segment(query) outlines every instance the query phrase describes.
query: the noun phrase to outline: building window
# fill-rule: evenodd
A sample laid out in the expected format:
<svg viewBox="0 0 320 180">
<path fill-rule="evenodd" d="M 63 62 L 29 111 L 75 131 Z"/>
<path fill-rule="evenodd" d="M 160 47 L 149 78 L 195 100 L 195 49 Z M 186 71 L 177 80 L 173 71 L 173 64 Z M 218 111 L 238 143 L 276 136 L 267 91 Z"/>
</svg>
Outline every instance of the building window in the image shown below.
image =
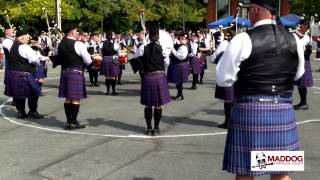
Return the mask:
<svg viewBox="0 0 320 180">
<path fill-rule="evenodd" d="M 217 19 L 219 19 L 229 16 L 230 12 L 229 14 L 229 0 L 217 0 Z"/>
<path fill-rule="evenodd" d="M 241 0 L 239 1 L 243 4 L 249 4 L 250 2 L 250 0 Z"/>
</svg>

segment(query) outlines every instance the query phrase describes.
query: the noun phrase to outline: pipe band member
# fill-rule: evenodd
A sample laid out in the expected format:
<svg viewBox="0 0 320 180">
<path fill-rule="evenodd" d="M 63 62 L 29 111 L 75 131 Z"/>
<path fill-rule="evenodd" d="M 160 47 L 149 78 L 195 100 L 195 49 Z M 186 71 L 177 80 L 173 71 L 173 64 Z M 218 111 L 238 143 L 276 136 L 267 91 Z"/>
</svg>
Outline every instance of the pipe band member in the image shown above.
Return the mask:
<svg viewBox="0 0 320 180">
<path fill-rule="evenodd" d="M 70 23 L 64 26 L 63 30 L 66 35 L 62 40 L 58 47 L 58 56 L 62 63 L 60 83 L 58 96 L 65 99 L 64 107 L 67 120 L 65 127 L 67 130 L 84 128 L 85 125 L 80 124 L 77 118 L 79 112 L 80 106 L 80 99 L 87 98 L 86 88 L 85 85 L 84 68 L 92 63 L 91 57 L 87 50 L 86 46 L 81 42 L 76 40 L 79 38 L 78 25 Z"/>
<path fill-rule="evenodd" d="M 146 135 L 152 135 L 156 136 L 160 134 L 159 124 L 162 117 L 162 106 L 170 102 L 171 98 L 169 92 L 167 78 L 165 74 L 164 59 L 165 59 L 163 50 L 161 46 L 158 42 L 159 38 L 159 30 L 156 26 L 149 29 L 149 35 L 150 43 L 144 48 L 144 52 L 142 58 L 144 73 L 141 82 L 141 98 L 140 103 L 145 106 L 144 112 L 144 116 L 147 124 Z M 154 117 L 154 128 L 152 128 L 152 117 Z"/>
<path fill-rule="evenodd" d="M 270 175 L 272 179 L 284 179 L 289 180 L 289 172 L 283 171 L 251 171 L 251 151 L 295 151 L 299 149 L 299 141 L 295 115 L 292 103 L 292 94 L 294 81 L 300 78 L 304 72 L 304 62 L 303 47 L 300 45 L 298 37 L 290 33 L 280 24 L 280 20 L 275 21 L 276 8 L 277 0 L 251 0 L 249 8 L 249 18 L 254 26 L 251 30 L 237 35 L 231 40 L 228 47 L 222 56 L 217 66 L 216 76 L 218 85 L 224 87 L 231 87 L 234 83 L 234 91 L 235 95 L 234 104 L 230 117 L 223 162 L 223 170 L 236 174 L 236 179 L 240 180 L 249 179 L 254 179 L 254 176 Z"/>
</svg>

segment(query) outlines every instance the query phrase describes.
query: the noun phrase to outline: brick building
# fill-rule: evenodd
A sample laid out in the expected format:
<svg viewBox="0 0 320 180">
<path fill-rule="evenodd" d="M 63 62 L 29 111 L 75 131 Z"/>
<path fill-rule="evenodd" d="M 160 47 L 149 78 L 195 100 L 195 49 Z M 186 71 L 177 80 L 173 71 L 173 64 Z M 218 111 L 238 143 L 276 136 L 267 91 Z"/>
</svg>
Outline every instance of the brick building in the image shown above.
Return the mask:
<svg viewBox="0 0 320 180">
<path fill-rule="evenodd" d="M 249 1 L 251 0 L 204 0 L 207 4 L 208 12 L 207 10 L 207 15 L 208 23 L 212 22 L 217 21 L 217 20 L 230 15 L 235 15 L 236 11 L 237 11 L 238 5 L 240 2 L 244 4 L 245 5 L 251 2 Z M 292 0 L 278 0 L 278 10 L 279 10 L 278 14 L 281 16 L 286 15 L 290 13 L 290 1 Z M 247 17 L 247 8 L 242 8 L 240 15 L 242 17 Z"/>
</svg>

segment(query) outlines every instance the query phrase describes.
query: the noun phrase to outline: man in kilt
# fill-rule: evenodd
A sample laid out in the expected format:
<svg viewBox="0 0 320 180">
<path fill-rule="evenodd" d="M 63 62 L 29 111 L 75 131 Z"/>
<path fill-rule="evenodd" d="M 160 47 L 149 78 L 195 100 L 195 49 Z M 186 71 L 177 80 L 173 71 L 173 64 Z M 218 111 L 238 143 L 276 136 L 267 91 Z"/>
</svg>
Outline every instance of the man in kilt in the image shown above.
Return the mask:
<svg viewBox="0 0 320 180">
<path fill-rule="evenodd" d="M 211 54 L 211 51 L 210 42 L 208 38 L 206 38 L 203 32 L 198 32 L 199 42 L 199 47 L 198 51 L 201 53 L 203 61 L 202 60 L 201 66 L 200 79 L 199 84 L 203 84 L 203 80 L 205 72 L 205 69 L 207 69 L 207 56 L 208 58 Z"/>
<path fill-rule="evenodd" d="M 308 109 L 307 98 L 307 88 L 313 86 L 312 68 L 311 67 L 310 56 L 312 52 L 312 46 L 310 43 L 311 38 L 310 37 L 307 32 L 309 28 L 309 22 L 305 21 L 306 22 L 301 22 L 299 35 L 300 35 L 301 42 L 304 48 L 304 54 L 305 62 L 304 69 L 305 67 L 305 72 L 301 78 L 297 81 L 294 83 L 297 85 L 300 97 L 300 103 L 294 105 L 294 109 L 297 110 L 306 110 Z"/>
<path fill-rule="evenodd" d="M 18 112 L 18 118 L 26 118 L 27 116 L 34 118 L 39 119 L 44 117 L 37 112 L 38 103 L 38 99 L 40 94 L 40 88 L 36 80 L 36 65 L 40 63 L 39 58 L 33 50 L 28 44 L 30 37 L 29 33 L 25 30 L 21 30 L 16 32 L 16 39 L 13 44 L 10 50 L 9 60 L 7 63 L 9 68 L 6 73 L 6 80 L 5 95 L 15 98 L 16 107 Z M 28 98 L 28 105 L 30 110 L 28 115 L 25 112 L 25 106 L 26 98 Z"/>
<path fill-rule="evenodd" d="M 156 26 L 149 29 L 149 36 L 150 42 L 144 49 L 144 53 L 142 57 L 144 72 L 141 82 L 141 104 L 145 106 L 144 112 L 144 116 L 147 124 L 146 135 L 152 135 L 156 136 L 160 134 L 159 125 L 160 121 L 162 117 L 162 110 L 161 106 L 170 102 L 171 98 L 169 92 L 167 80 L 165 73 L 163 50 L 161 46 L 158 42 L 159 38 L 159 30 Z M 154 118 L 154 129 L 152 129 L 152 115 Z"/>
<path fill-rule="evenodd" d="M 112 95 L 115 96 L 119 94 L 116 91 L 117 77 L 120 73 L 120 67 L 116 58 L 117 58 L 117 52 L 118 46 L 115 42 L 113 37 L 113 33 L 114 32 L 110 31 L 107 34 L 107 38 L 104 42 L 102 48 L 102 57 L 103 55 L 101 67 L 100 74 L 105 76 L 105 83 L 107 90 L 105 95 Z M 112 93 L 110 94 L 110 85 L 112 88 Z"/>
<path fill-rule="evenodd" d="M 179 36 L 178 39 L 179 37 L 180 44 L 176 44 L 174 48 L 173 48 L 171 52 L 170 63 L 168 69 L 168 81 L 171 83 L 175 83 L 176 85 L 177 90 L 177 94 L 174 98 L 174 100 L 182 100 L 184 99 L 183 90 L 183 83 L 187 82 L 188 80 L 189 70 L 188 55 L 189 49 L 188 51 L 187 40 L 188 38 L 186 33 L 182 32 Z"/>
<path fill-rule="evenodd" d="M 197 89 L 197 85 L 198 79 L 201 69 L 200 64 L 200 60 L 198 56 L 198 38 L 196 34 L 192 34 L 191 36 L 191 40 L 189 44 L 190 45 L 189 50 L 189 62 L 191 69 L 192 74 L 193 76 L 192 85 L 190 89 L 195 90 Z"/>
<path fill-rule="evenodd" d="M 223 170 L 236 174 L 236 179 L 241 180 L 254 179 L 254 176 L 270 175 L 272 180 L 289 180 L 289 172 L 278 170 L 280 171 L 251 171 L 251 151 L 295 151 L 299 149 L 299 141 L 295 115 L 292 103 L 292 94 L 294 81 L 300 78 L 304 72 L 304 65 L 303 48 L 299 43 L 299 38 L 291 34 L 281 25 L 277 25 L 274 19 L 276 12 L 276 0 L 251 0 L 249 8 L 249 18 L 254 26 L 251 30 L 237 35 L 231 40 L 228 47 L 222 56 L 217 66 L 216 76 L 218 85 L 224 87 L 231 87 L 234 83 L 234 91 L 235 95 L 234 104 L 230 117 L 223 162 Z"/>
<path fill-rule="evenodd" d="M 32 44 L 31 47 L 35 52 L 39 58 L 40 62 L 41 63 L 36 66 L 36 78 L 40 88 L 40 92 L 42 89 L 41 89 L 45 78 L 47 77 L 46 64 L 47 57 L 45 57 L 45 53 L 37 39 L 33 38 L 31 41 Z M 43 95 L 42 91 L 40 94 L 41 95 Z"/>
<path fill-rule="evenodd" d="M 96 33 L 92 33 L 90 39 L 90 40 L 88 44 L 88 51 L 90 55 L 99 54 L 100 54 L 100 46 L 98 40 L 98 34 Z M 99 69 L 92 63 L 92 64 L 87 67 L 89 74 L 89 76 L 91 87 L 96 86 L 94 87 L 99 87 L 98 80 Z"/>
<path fill-rule="evenodd" d="M 225 121 L 221 124 L 220 124 L 216 127 L 227 129 L 228 127 L 231 110 L 233 105 L 234 95 L 234 86 L 226 87 L 222 87 L 216 84 L 215 93 L 215 98 L 220 99 L 224 101 L 224 107 Z M 229 30 L 228 28 L 228 33 L 226 34 L 225 39 L 221 42 L 216 50 L 213 54 L 213 59 L 212 57 L 213 63 L 214 63 L 218 64 L 220 59 L 224 52 L 227 48 L 229 44 L 229 43 L 235 34 L 235 32 L 230 28 Z"/>
<path fill-rule="evenodd" d="M 80 104 L 80 100 L 87 97 L 85 85 L 84 70 L 85 66 L 92 63 L 91 57 L 87 50 L 86 46 L 81 42 L 76 40 L 79 38 L 79 33 L 77 30 L 77 25 L 69 23 L 64 26 L 63 31 L 66 36 L 62 40 L 58 48 L 58 56 L 61 62 L 61 74 L 59 90 L 59 97 L 65 98 L 64 108 L 67 120 L 65 127 L 67 130 L 84 128 L 86 126 L 78 123 L 77 117 L 79 112 Z"/>
</svg>

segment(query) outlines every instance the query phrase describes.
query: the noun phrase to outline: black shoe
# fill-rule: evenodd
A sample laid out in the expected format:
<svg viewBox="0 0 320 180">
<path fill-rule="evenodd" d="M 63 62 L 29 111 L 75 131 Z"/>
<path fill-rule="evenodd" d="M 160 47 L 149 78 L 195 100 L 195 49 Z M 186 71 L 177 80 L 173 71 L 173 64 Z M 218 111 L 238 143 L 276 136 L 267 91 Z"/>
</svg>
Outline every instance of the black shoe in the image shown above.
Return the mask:
<svg viewBox="0 0 320 180">
<path fill-rule="evenodd" d="M 94 84 L 90 84 L 91 89 L 93 86 L 94 88 Z"/>
<path fill-rule="evenodd" d="M 303 104 L 299 103 L 300 104 L 294 105 L 294 110 L 308 110 L 308 105 L 307 104 Z"/>
<path fill-rule="evenodd" d="M 178 95 L 175 97 L 173 97 L 173 100 L 177 101 L 180 100 L 184 100 L 184 96 L 182 95 Z"/>
<path fill-rule="evenodd" d="M 221 123 L 223 124 L 219 124 L 217 127 L 219 128 L 228 129 L 228 125 L 225 123 Z"/>
<path fill-rule="evenodd" d="M 152 134 L 153 136 L 157 136 L 160 135 L 160 131 L 157 127 L 157 129 L 152 130 Z"/>
<path fill-rule="evenodd" d="M 100 85 L 96 83 L 93 85 L 96 87 L 100 87 Z"/>
<path fill-rule="evenodd" d="M 201 80 L 200 79 L 199 84 L 203 84 L 203 80 Z"/>
<path fill-rule="evenodd" d="M 105 95 L 110 95 L 110 92 L 106 92 Z"/>
<path fill-rule="evenodd" d="M 116 83 L 119 85 L 123 85 L 120 81 Z"/>
<path fill-rule="evenodd" d="M 190 90 L 196 90 L 197 88 L 197 86 L 194 86 L 190 87 Z"/>
<path fill-rule="evenodd" d="M 86 126 L 81 124 L 78 122 L 74 123 L 67 123 L 65 126 L 65 128 L 66 130 L 79 129 L 85 128 Z"/>
<path fill-rule="evenodd" d="M 112 92 L 111 95 L 113 96 L 117 96 L 119 94 L 116 92 Z"/>
<path fill-rule="evenodd" d="M 152 135 L 152 130 L 153 129 L 149 128 L 147 130 L 146 128 L 145 134 L 148 135 Z"/>
<path fill-rule="evenodd" d="M 28 116 L 35 119 L 40 119 L 44 117 L 44 116 L 40 114 L 36 111 L 37 112 L 28 112 Z"/>
<path fill-rule="evenodd" d="M 27 118 L 27 114 L 24 112 L 18 112 L 17 118 L 20 119 L 22 119 Z"/>
</svg>

